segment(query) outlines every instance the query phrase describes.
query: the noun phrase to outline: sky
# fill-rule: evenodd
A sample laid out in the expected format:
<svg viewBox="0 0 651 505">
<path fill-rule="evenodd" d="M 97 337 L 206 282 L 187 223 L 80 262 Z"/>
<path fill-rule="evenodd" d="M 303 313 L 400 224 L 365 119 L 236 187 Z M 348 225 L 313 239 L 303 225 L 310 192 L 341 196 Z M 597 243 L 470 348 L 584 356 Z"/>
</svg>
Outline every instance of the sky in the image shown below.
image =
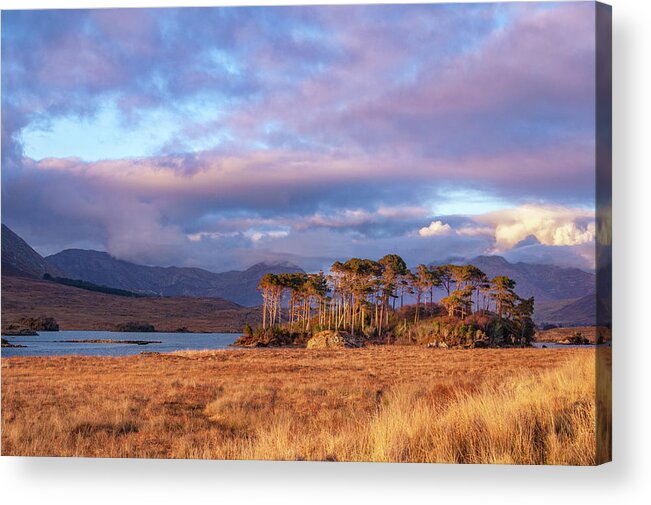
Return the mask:
<svg viewBox="0 0 651 505">
<path fill-rule="evenodd" d="M 594 6 L 592 2 L 552 3 L 379 5 L 287 7 L 6 11 L 2 12 L 2 220 L 44 256 L 69 248 L 103 249 L 118 258 L 150 265 L 198 266 L 214 271 L 245 268 L 259 261 L 289 261 L 311 272 L 352 256 L 376 259 L 390 252 L 402 255 L 409 265 L 496 253 L 511 260 L 594 268 L 595 213 L 595 65 Z"/>
</svg>

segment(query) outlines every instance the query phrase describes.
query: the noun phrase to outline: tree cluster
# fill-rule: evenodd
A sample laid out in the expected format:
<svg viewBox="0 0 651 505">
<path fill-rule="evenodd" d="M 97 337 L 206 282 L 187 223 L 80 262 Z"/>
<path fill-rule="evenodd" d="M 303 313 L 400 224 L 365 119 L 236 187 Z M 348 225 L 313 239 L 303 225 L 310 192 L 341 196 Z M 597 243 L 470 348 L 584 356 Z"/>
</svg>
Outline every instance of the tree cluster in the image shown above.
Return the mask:
<svg viewBox="0 0 651 505">
<path fill-rule="evenodd" d="M 436 289 L 443 289 L 446 295 L 439 302 L 449 317 L 462 320 L 475 313 L 493 311 L 501 325 L 512 333 L 515 325 L 524 337 L 532 329 L 533 299 L 522 299 L 515 293 L 515 281 L 505 276 L 499 276 L 491 279 L 475 265 L 418 265 L 412 272 L 401 257 L 395 254 L 388 254 L 377 261 L 368 259 L 352 258 L 345 262 L 334 262 L 329 273 L 308 274 L 302 273 L 265 274 L 258 287 L 263 299 L 262 329 L 284 327 L 291 332 L 308 333 L 316 327 L 320 329 L 346 330 L 353 334 L 360 332 L 366 335 L 380 336 L 389 331 L 398 307 L 402 309 L 406 296 L 416 300 L 412 323 L 417 323 L 428 310 L 432 315 Z"/>
</svg>

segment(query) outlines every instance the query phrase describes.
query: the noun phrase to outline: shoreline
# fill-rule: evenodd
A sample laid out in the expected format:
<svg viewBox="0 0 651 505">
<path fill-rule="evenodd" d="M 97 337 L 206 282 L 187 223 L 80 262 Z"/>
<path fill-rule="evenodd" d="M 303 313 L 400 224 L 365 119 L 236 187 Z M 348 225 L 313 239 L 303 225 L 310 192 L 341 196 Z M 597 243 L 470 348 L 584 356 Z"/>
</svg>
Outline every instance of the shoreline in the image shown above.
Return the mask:
<svg viewBox="0 0 651 505">
<path fill-rule="evenodd" d="M 310 349 L 303 347 L 258 347 L 254 348 L 231 346 L 224 348 L 197 350 L 151 351 L 122 355 L 92 354 L 74 354 L 27 355 L 7 356 L 0 354 L 1 360 L 67 359 L 72 358 L 85 360 L 102 359 L 124 359 L 145 358 L 153 355 L 163 357 L 190 359 L 202 359 L 217 354 L 232 354 L 243 353 L 257 355 L 269 354 L 275 356 L 284 354 L 291 355 L 304 354 L 308 357 L 322 355 L 354 355 L 360 353 L 386 352 L 387 353 L 404 351 L 406 355 L 421 352 L 438 357 L 447 355 L 492 353 L 501 354 L 524 353 L 544 354 L 562 352 L 582 352 L 597 351 L 601 349 L 612 349 L 607 345 L 585 345 L 581 346 L 563 345 L 542 348 L 534 346 L 529 347 L 475 348 L 465 349 L 459 348 L 453 349 L 429 348 L 422 346 L 399 344 L 374 345 L 358 348 L 348 348 Z"/>
</svg>

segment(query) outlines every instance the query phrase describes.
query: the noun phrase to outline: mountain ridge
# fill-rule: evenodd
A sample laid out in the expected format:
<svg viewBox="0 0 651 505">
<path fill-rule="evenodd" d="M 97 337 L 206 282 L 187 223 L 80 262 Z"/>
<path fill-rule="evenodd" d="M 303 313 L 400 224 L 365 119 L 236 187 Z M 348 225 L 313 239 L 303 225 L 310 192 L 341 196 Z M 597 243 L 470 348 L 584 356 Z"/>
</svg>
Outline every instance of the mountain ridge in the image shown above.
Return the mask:
<svg viewBox="0 0 651 505">
<path fill-rule="evenodd" d="M 183 267 L 169 266 L 165 267 L 141 265 L 116 258 L 105 252 L 79 249 L 68 249 L 44 258 L 48 263 L 67 272 L 71 277 L 101 285 L 132 291 L 137 293 L 162 296 L 183 296 L 223 298 L 244 306 L 255 306 L 261 303 L 261 297 L 257 290 L 257 286 L 264 273 L 279 273 L 303 271 L 300 267 L 286 262 L 275 263 L 263 262 L 255 264 L 243 271 L 235 270 L 218 273 L 196 267 Z"/>
<path fill-rule="evenodd" d="M 580 325 L 591 326 L 596 324 L 600 320 L 610 320 L 611 314 L 609 306 L 594 293 L 574 299 L 555 301 L 548 301 L 539 303 L 534 316 L 534 320 L 538 323 L 545 323 L 563 326 L 571 326 Z"/>
<path fill-rule="evenodd" d="M 3 275 L 25 276 L 36 278 L 42 278 L 47 273 L 53 276 L 65 276 L 65 272 L 54 265 L 50 264 L 39 254 L 23 239 L 7 226 L 4 224 L 1 225 L 1 243 L 2 271 Z"/>
<path fill-rule="evenodd" d="M 538 301 L 574 299 L 595 293 L 596 287 L 596 275 L 574 267 L 564 267 L 548 264 L 526 263 L 522 262 L 512 263 L 500 256 L 478 256 L 466 262 L 479 267 L 490 278 L 500 275 L 505 275 L 516 281 L 516 291 L 519 296 L 526 298 L 533 296 Z"/>
<path fill-rule="evenodd" d="M 303 271 L 300 267 L 287 261 L 265 261 L 257 263 L 244 270 L 234 270 L 217 273 L 197 267 L 155 266 L 140 265 L 113 257 L 108 252 L 82 249 L 68 249 L 44 258 L 31 248 L 24 240 L 3 224 L 2 229 L 2 259 L 3 275 L 16 275 L 42 279 L 44 272 L 54 276 L 80 280 L 103 286 L 130 291 L 146 295 L 179 297 L 220 298 L 248 307 L 259 305 L 262 301 L 257 288 L 260 278 L 267 273 L 284 273 Z M 588 321 L 594 316 L 588 299 L 595 294 L 597 275 L 576 268 L 520 262 L 512 263 L 500 256 L 478 256 L 467 261 L 457 262 L 474 264 L 491 278 L 500 275 L 506 275 L 516 280 L 516 291 L 521 298 L 533 296 L 539 309 L 538 314 L 559 321 Z"/>
</svg>

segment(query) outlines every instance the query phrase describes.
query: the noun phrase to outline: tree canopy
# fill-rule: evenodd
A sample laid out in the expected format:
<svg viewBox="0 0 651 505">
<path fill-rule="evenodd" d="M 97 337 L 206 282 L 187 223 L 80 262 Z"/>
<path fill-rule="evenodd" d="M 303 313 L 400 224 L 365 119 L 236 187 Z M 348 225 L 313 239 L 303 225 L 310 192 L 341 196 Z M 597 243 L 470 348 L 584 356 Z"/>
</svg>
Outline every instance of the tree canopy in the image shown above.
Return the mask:
<svg viewBox="0 0 651 505">
<path fill-rule="evenodd" d="M 258 286 L 263 298 L 262 329 L 284 326 L 290 332 L 309 333 L 314 328 L 340 330 L 379 337 L 390 331 L 392 322 L 405 305 L 405 299 L 415 302 L 410 325 L 418 323 L 423 316 L 433 316 L 443 309 L 447 317 L 463 320 L 474 314 L 494 313 L 500 327 L 508 328 L 508 335 L 514 335 L 513 325 L 517 325 L 517 334 L 524 338 L 533 326 L 533 298 L 522 300 L 515 292 L 516 282 L 505 275 L 490 279 L 475 265 L 417 265 L 413 271 L 408 268 L 405 261 L 398 254 L 388 254 L 378 260 L 353 257 L 344 262 L 338 261 L 333 263 L 328 273 L 307 274 L 302 272 L 264 275 Z M 443 290 L 445 295 L 435 304 L 435 290 Z M 408 322 L 403 313 L 403 325 Z"/>
</svg>

